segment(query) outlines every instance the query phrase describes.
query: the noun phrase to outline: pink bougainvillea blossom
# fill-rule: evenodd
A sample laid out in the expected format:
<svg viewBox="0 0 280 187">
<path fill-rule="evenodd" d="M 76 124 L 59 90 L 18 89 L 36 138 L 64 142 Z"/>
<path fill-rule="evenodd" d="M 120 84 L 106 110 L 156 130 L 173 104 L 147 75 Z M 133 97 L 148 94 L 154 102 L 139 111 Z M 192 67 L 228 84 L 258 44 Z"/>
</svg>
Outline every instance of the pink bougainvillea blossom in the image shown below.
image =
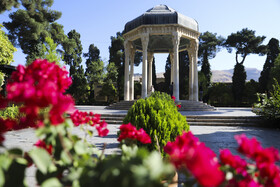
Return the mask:
<svg viewBox="0 0 280 187">
<path fill-rule="evenodd" d="M 94 126 L 98 132 L 99 136 L 106 136 L 109 132 L 109 130 L 107 128 L 107 124 L 103 119 L 101 122 L 100 114 L 94 114 L 91 112 L 84 112 L 76 110 L 75 112 L 70 115 L 70 117 L 72 120 L 75 126 L 78 126 L 82 124 L 89 124 L 90 126 Z"/>
<path fill-rule="evenodd" d="M 37 59 L 33 63 L 26 67 L 20 65 L 17 67 L 17 71 L 13 72 L 10 80 L 7 85 L 7 95 L 6 102 L 11 101 L 22 106 L 20 108 L 20 113 L 23 114 L 18 123 L 18 127 L 22 128 L 31 127 L 35 127 L 42 124 L 43 118 L 47 116 L 41 116 L 40 111 L 44 109 L 49 109 L 49 118 L 52 125 L 57 125 L 63 122 L 65 118 L 64 113 L 73 111 L 74 107 L 74 101 L 70 95 L 65 95 L 64 92 L 69 86 L 72 82 L 71 78 L 68 77 L 68 73 L 64 67 L 62 68 L 54 63 L 50 63 L 46 60 Z"/>
<path fill-rule="evenodd" d="M 120 127 L 120 134 L 118 140 L 120 143 L 123 140 L 127 139 L 136 140 L 144 144 L 148 144 L 151 143 L 151 139 L 147 133 L 141 128 L 142 129 L 137 130 L 135 126 L 134 126 L 130 123 L 126 124 L 122 124 Z"/>
<path fill-rule="evenodd" d="M 219 166 L 218 160 L 214 152 L 210 148 L 206 147 L 204 143 L 199 142 L 198 138 L 197 138 L 190 132 L 185 132 L 180 136 L 178 136 L 174 142 L 168 142 L 164 149 L 166 153 L 170 155 L 170 161 L 174 164 L 176 168 L 186 168 L 198 181 L 202 186 L 217 186 L 221 184 L 224 180 L 224 173 L 219 169 L 220 165 Z"/>
<path fill-rule="evenodd" d="M 38 140 L 34 145 L 37 147 L 44 149 L 51 155 L 52 153 L 53 148 L 52 145 L 46 145 L 46 143 L 42 140 Z"/>
</svg>

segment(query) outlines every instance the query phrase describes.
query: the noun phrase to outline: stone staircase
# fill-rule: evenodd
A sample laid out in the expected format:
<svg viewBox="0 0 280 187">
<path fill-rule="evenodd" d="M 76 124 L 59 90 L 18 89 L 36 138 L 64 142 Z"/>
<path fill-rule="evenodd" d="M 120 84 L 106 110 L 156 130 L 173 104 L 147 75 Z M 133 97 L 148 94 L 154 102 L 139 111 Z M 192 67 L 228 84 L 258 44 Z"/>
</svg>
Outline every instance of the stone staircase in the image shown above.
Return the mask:
<svg viewBox="0 0 280 187">
<path fill-rule="evenodd" d="M 193 101 L 185 100 L 181 100 L 175 103 L 181 104 L 181 108 L 178 110 L 183 111 L 212 111 L 216 109 L 214 107 L 202 102 Z M 122 101 L 115 103 L 112 104 L 106 107 L 106 109 L 124 110 L 129 110 L 136 100 L 132 101 Z"/>
<path fill-rule="evenodd" d="M 195 116 L 186 116 L 187 121 L 189 125 L 194 126 L 261 126 L 265 123 L 260 117 L 256 116 L 245 117 L 233 116 L 204 116 L 199 115 Z M 103 119 L 109 124 L 117 124 L 121 125 L 125 115 L 117 114 L 101 114 L 101 119 Z"/>
<path fill-rule="evenodd" d="M 217 110 L 214 107 L 200 101 L 199 102 L 197 101 L 183 100 L 179 100 L 181 101 L 175 102 L 181 104 L 181 109 L 180 107 L 179 111 L 210 111 Z"/>
</svg>

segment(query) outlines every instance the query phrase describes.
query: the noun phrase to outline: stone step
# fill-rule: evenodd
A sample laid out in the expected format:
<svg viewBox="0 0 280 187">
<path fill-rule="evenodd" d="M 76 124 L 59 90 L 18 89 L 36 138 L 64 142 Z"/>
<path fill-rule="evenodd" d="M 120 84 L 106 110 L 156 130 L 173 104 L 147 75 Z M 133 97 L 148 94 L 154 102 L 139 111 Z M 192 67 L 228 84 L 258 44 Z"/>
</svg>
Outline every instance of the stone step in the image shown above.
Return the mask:
<svg viewBox="0 0 280 187">
<path fill-rule="evenodd" d="M 109 124 L 121 124 L 124 122 L 121 120 L 109 120 L 105 119 L 106 123 Z"/>
<path fill-rule="evenodd" d="M 253 126 L 257 127 L 262 126 L 261 124 L 257 123 L 245 123 L 239 122 L 241 123 L 235 122 L 237 123 L 231 122 L 233 123 L 229 122 L 189 122 L 187 123 L 191 126 Z"/>
<path fill-rule="evenodd" d="M 193 126 L 195 125 L 200 126 L 204 125 L 207 126 L 260 126 L 264 124 L 264 120 L 257 116 L 230 116 L 197 116 L 191 115 L 193 116 L 186 116 L 186 119 L 189 125 Z M 108 124 L 122 124 L 124 119 L 125 115 L 107 114 L 102 114 L 100 119 L 104 119 Z"/>
<path fill-rule="evenodd" d="M 211 111 L 216 109 L 214 107 L 202 102 L 198 101 L 193 101 L 183 100 L 179 100 L 181 101 L 176 101 L 177 104 L 181 104 L 181 108 L 178 110 L 183 111 Z M 112 104 L 106 107 L 106 109 L 110 109 L 125 110 L 129 110 L 131 107 L 137 100 L 133 100 L 135 101 L 121 101 L 117 103 Z"/>
</svg>

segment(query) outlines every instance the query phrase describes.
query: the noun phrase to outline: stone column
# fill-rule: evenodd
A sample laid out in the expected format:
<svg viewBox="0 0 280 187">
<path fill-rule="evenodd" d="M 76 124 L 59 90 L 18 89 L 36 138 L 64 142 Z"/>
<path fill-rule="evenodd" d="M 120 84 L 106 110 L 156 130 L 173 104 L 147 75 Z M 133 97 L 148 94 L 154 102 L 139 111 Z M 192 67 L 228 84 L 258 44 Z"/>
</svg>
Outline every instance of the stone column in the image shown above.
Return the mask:
<svg viewBox="0 0 280 187">
<path fill-rule="evenodd" d="M 125 101 L 129 101 L 129 54 L 130 56 L 129 51 L 129 42 L 127 40 L 124 42 L 125 54 L 125 65 L 124 80 L 124 99 Z"/>
<path fill-rule="evenodd" d="M 149 94 L 151 93 L 152 79 L 152 67 L 153 57 L 153 53 L 149 52 L 148 55 L 148 89 L 147 87 L 148 91 L 148 95 Z"/>
<path fill-rule="evenodd" d="M 193 79 L 194 81 L 193 74 L 194 76 L 193 69 L 193 54 L 191 49 L 188 49 L 188 54 L 190 63 L 189 61 L 189 100 L 191 100 L 192 102 L 193 98 Z"/>
<path fill-rule="evenodd" d="M 131 48 L 130 53 L 130 79 L 129 84 L 130 82 L 130 87 L 128 88 L 130 88 L 129 92 L 130 96 L 129 98 L 130 100 L 134 100 L 134 65 L 135 51 L 137 51 L 133 48 Z"/>
<path fill-rule="evenodd" d="M 198 83 L 198 74 L 197 65 L 198 53 L 198 49 L 199 43 L 198 39 L 195 39 L 193 42 L 194 47 L 193 52 L 194 52 L 193 57 L 193 68 L 194 78 L 193 95 L 193 99 L 194 101 L 198 101 L 199 97 L 198 99 L 199 92 Z"/>
<path fill-rule="evenodd" d="M 170 56 L 171 69 L 170 72 L 170 84 L 171 86 L 172 82 L 174 82 L 174 54 L 172 53 L 169 54 Z"/>
<path fill-rule="evenodd" d="M 141 37 L 142 47 L 143 51 L 142 68 L 142 89 L 141 96 L 142 98 L 146 98 L 147 96 L 147 54 L 149 38 L 149 34 L 147 33 L 143 33 Z"/>
<path fill-rule="evenodd" d="M 174 63 L 173 68 L 174 66 L 173 75 L 173 82 L 174 80 L 173 89 L 173 95 L 175 96 L 176 100 L 179 100 L 179 54 L 178 56 L 179 50 L 179 46 L 181 34 L 177 32 L 173 32 L 173 47 L 174 59 Z"/>
</svg>

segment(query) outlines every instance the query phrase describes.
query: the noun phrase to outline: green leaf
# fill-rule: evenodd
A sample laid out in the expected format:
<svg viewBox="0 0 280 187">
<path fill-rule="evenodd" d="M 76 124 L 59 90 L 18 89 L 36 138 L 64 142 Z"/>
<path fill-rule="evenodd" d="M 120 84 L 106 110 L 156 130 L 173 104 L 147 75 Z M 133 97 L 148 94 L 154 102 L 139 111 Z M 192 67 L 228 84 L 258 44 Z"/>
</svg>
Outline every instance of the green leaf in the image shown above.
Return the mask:
<svg viewBox="0 0 280 187">
<path fill-rule="evenodd" d="M 21 155 L 19 156 L 23 155 L 23 151 L 20 149 L 18 148 L 15 148 L 8 150 L 8 153 L 17 155 Z"/>
<path fill-rule="evenodd" d="M 55 168 L 54 164 L 52 162 L 51 158 L 49 154 L 46 150 L 40 148 L 36 148 L 36 149 L 31 150 L 29 154 L 32 159 L 39 170 L 44 174 L 46 174 L 48 172 L 49 168 L 52 168 L 53 171 Z"/>
<path fill-rule="evenodd" d="M 75 146 L 74 144 L 74 149 L 77 154 L 80 155 L 87 153 L 87 148 L 85 144 L 80 140 L 81 141 L 76 142 Z"/>
<path fill-rule="evenodd" d="M 5 178 L 3 170 L 0 168 L 0 186 L 4 186 L 5 180 Z"/>
<path fill-rule="evenodd" d="M 59 181 L 57 178 L 49 178 L 51 179 L 47 179 L 47 180 L 43 182 L 41 186 L 44 187 L 62 187 L 63 186 Z"/>
<path fill-rule="evenodd" d="M 72 160 L 71 159 L 66 152 L 67 151 L 62 151 L 61 156 L 61 160 L 65 163 L 67 164 L 71 164 Z"/>
</svg>

